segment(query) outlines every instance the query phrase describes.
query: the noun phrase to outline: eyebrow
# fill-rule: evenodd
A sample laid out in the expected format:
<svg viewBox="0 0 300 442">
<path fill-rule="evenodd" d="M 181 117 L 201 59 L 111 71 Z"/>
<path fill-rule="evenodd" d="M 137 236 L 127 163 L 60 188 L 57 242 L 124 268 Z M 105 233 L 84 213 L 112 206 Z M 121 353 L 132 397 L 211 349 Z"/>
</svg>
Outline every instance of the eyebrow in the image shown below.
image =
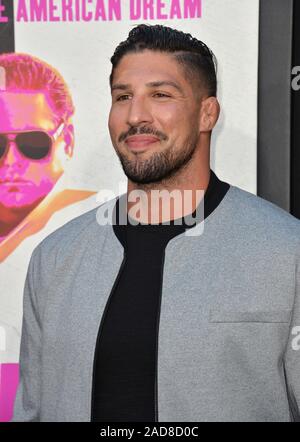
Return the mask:
<svg viewBox="0 0 300 442">
<path fill-rule="evenodd" d="M 176 82 L 172 81 L 168 81 L 164 80 L 165 81 L 156 81 L 147 83 L 146 86 L 150 88 L 153 87 L 170 86 L 176 89 L 181 93 L 183 93 L 182 89 Z M 130 89 L 131 85 L 129 84 L 125 84 L 117 83 L 113 85 L 112 84 L 111 91 L 118 90 L 126 90 Z"/>
<path fill-rule="evenodd" d="M 178 91 L 182 93 L 183 92 L 181 87 L 176 82 L 167 80 L 163 80 L 165 81 L 158 81 L 147 83 L 146 86 L 150 87 L 154 87 L 169 86 L 173 87 L 178 90 Z"/>
<path fill-rule="evenodd" d="M 130 85 L 128 84 L 114 84 L 113 86 L 112 84 L 111 91 L 118 90 L 126 90 L 130 88 Z"/>
</svg>

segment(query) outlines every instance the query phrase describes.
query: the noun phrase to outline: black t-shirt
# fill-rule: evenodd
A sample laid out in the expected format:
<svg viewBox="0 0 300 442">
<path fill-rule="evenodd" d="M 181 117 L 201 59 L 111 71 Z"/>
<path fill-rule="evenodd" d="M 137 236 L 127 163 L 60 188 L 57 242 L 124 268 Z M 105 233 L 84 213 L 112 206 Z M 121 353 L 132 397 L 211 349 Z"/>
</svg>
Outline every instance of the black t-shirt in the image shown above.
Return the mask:
<svg viewBox="0 0 300 442">
<path fill-rule="evenodd" d="M 171 224 L 141 225 L 114 225 L 114 231 L 124 248 L 124 259 L 117 278 L 109 298 L 101 323 L 95 351 L 95 360 L 93 382 L 92 415 L 92 421 L 103 422 L 153 422 L 157 420 L 156 401 L 156 389 L 157 345 L 161 291 L 165 248 L 169 240 L 182 233 L 190 226 Z M 204 214 L 205 218 L 218 206 L 229 188 L 228 184 L 219 180 L 212 170 L 209 183 L 204 199 Z"/>
</svg>

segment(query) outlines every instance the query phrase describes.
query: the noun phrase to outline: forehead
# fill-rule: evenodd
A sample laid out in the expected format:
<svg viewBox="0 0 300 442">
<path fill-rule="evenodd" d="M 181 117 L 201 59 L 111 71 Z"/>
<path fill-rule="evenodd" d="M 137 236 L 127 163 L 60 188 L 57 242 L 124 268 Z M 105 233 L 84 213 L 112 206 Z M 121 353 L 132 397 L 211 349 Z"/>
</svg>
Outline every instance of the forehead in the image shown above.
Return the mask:
<svg viewBox="0 0 300 442">
<path fill-rule="evenodd" d="M 15 131 L 34 129 L 40 128 L 46 130 L 51 130 L 55 128 L 56 123 L 54 109 L 46 92 L 40 91 L 23 91 L 16 90 L 12 91 L 0 91 L 0 132 Z"/>
<path fill-rule="evenodd" d="M 113 84 L 118 83 L 129 83 L 134 86 L 135 83 L 142 82 L 168 80 L 175 81 L 183 85 L 189 85 L 185 78 L 184 71 L 178 62 L 177 62 L 172 54 L 148 50 L 140 52 L 126 54 L 120 61 L 114 71 L 113 80 Z"/>
</svg>

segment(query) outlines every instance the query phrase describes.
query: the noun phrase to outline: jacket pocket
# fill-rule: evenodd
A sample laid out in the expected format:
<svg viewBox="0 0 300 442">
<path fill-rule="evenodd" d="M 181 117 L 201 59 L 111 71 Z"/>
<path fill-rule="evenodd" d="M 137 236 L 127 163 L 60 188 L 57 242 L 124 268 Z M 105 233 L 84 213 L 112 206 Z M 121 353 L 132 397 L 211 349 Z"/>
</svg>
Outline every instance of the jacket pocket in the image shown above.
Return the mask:
<svg viewBox="0 0 300 442">
<path fill-rule="evenodd" d="M 235 323 L 248 322 L 271 323 L 286 323 L 290 322 L 291 316 L 291 310 L 272 310 L 268 311 L 264 310 L 247 311 L 237 310 L 229 310 L 221 308 L 220 308 L 210 310 L 209 321 L 213 323 Z"/>
</svg>

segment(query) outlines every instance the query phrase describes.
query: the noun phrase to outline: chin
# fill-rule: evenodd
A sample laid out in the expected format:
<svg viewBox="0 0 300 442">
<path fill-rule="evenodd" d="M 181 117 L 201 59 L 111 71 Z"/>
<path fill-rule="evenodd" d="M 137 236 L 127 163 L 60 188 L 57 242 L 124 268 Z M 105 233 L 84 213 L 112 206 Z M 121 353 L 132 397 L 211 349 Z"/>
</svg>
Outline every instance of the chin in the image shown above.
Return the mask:
<svg viewBox="0 0 300 442">
<path fill-rule="evenodd" d="M 24 210 L 29 207 L 38 205 L 41 200 L 46 196 L 36 196 L 30 195 L 30 196 L 22 194 L 12 194 L 12 195 L 4 199 L 0 200 L 0 202 L 5 208 L 13 210 Z"/>
</svg>

